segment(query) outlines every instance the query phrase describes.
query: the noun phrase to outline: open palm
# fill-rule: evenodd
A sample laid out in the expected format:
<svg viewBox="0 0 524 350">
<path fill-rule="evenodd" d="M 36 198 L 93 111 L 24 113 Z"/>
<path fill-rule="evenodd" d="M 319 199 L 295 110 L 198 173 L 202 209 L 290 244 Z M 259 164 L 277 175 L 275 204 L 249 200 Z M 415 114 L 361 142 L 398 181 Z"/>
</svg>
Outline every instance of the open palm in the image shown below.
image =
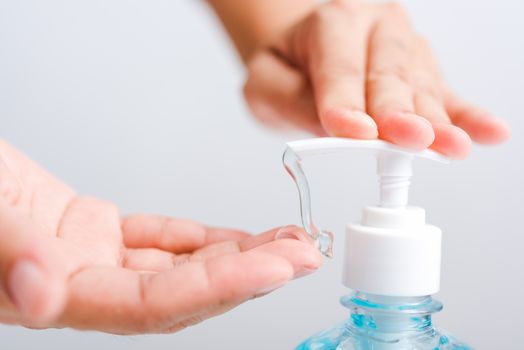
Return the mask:
<svg viewBox="0 0 524 350">
<path fill-rule="evenodd" d="M 153 215 L 137 215 L 121 218 L 116 207 L 108 202 L 78 195 L 70 188 L 49 174 L 5 142 L 0 143 L 0 322 L 22 324 L 32 327 L 69 327 L 98 330 L 121 334 L 155 332 L 172 332 L 223 312 L 245 301 L 273 290 L 293 278 L 315 270 L 321 264 L 321 257 L 302 231 L 292 227 L 286 236 L 298 239 L 276 239 L 278 228 L 253 237 L 241 231 L 206 227 L 193 221 L 172 219 Z"/>
</svg>

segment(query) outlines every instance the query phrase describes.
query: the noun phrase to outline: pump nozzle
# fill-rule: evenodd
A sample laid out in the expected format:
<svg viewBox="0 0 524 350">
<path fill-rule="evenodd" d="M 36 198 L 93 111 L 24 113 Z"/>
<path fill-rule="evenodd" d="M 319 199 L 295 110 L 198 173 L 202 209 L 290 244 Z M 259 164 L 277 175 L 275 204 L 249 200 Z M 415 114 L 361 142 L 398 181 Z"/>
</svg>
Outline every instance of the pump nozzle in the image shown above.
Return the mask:
<svg viewBox="0 0 524 350">
<path fill-rule="evenodd" d="M 299 192 L 302 223 L 306 231 L 316 242 L 323 254 L 332 257 L 332 234 L 328 231 L 320 231 L 313 222 L 311 214 L 311 202 L 309 186 L 305 175 L 300 164 L 301 160 L 306 156 L 310 156 L 344 152 L 350 150 L 358 150 L 371 151 L 377 158 L 377 171 L 380 183 L 380 207 L 389 208 L 402 208 L 407 206 L 410 180 L 412 173 L 412 162 L 415 157 L 419 157 L 447 163 L 448 159 L 431 150 L 413 151 L 379 140 L 358 140 L 343 138 L 333 138 L 327 137 L 295 141 L 289 142 L 283 156 L 283 162 L 288 172 L 296 182 Z"/>
</svg>

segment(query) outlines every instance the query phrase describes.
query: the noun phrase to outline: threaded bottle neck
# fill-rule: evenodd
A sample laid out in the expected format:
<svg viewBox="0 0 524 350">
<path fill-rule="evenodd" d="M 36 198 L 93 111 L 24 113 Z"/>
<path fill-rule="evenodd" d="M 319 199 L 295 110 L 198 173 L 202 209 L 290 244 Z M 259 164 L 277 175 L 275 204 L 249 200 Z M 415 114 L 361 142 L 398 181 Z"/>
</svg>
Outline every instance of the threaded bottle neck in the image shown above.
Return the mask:
<svg viewBox="0 0 524 350">
<path fill-rule="evenodd" d="M 355 333 L 360 333 L 371 334 L 375 337 L 386 338 L 391 337 L 397 339 L 399 334 L 405 334 L 409 335 L 432 332 L 433 328 L 431 315 L 436 312 L 442 310 L 442 304 L 429 296 L 413 297 L 400 297 L 382 296 L 359 292 L 355 292 L 341 298 L 341 303 L 346 307 L 350 309 L 351 313 L 348 323 L 348 327 Z"/>
</svg>

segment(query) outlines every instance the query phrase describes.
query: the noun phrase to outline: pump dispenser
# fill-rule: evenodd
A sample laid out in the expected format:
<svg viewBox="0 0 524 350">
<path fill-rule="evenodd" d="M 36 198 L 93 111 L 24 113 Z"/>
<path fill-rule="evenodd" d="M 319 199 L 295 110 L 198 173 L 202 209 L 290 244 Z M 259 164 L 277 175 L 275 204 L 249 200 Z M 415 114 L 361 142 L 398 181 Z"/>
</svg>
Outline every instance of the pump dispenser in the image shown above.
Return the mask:
<svg viewBox="0 0 524 350">
<path fill-rule="evenodd" d="M 380 140 L 357 140 L 341 138 L 318 138 L 289 142 L 283 156 L 284 165 L 297 184 L 300 200 L 302 222 L 305 230 L 315 241 L 321 252 L 328 257 L 332 256 L 333 235 L 328 231 L 318 229 L 313 222 L 311 211 L 311 200 L 308 182 L 300 164 L 304 157 L 333 153 L 361 151 L 368 152 L 376 157 L 380 191 L 379 205 L 364 207 L 360 222 L 347 225 L 344 249 L 343 284 L 354 291 L 352 295 L 342 298 L 342 304 L 351 309 L 352 314 L 348 321 L 307 340 L 296 349 L 329 350 L 371 349 L 375 350 L 466 349 L 470 348 L 451 337 L 434 329 L 431 322 L 431 313 L 441 310 L 442 305 L 429 296 L 439 291 L 441 250 L 441 229 L 426 223 L 424 209 L 408 205 L 408 195 L 414 157 L 418 157 L 446 163 L 447 159 L 434 151 L 426 150 L 420 152 L 405 149 Z"/>
</svg>

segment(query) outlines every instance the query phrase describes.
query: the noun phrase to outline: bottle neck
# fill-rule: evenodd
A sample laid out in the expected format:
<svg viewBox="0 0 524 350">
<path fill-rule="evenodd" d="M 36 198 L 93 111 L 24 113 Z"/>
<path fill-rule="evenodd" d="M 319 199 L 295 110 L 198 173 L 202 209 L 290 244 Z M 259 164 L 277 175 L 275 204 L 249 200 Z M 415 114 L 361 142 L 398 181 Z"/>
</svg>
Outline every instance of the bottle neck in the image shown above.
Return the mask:
<svg viewBox="0 0 524 350">
<path fill-rule="evenodd" d="M 341 304 L 350 309 L 351 314 L 347 324 L 349 329 L 353 332 L 364 334 L 373 334 L 374 337 L 379 337 L 383 339 L 391 337 L 396 338 L 400 333 L 405 334 L 418 334 L 430 332 L 434 332 L 432 323 L 431 314 L 442 310 L 442 304 L 429 296 L 413 297 L 401 297 L 383 296 L 355 291 L 351 294 L 341 298 Z"/>
</svg>

